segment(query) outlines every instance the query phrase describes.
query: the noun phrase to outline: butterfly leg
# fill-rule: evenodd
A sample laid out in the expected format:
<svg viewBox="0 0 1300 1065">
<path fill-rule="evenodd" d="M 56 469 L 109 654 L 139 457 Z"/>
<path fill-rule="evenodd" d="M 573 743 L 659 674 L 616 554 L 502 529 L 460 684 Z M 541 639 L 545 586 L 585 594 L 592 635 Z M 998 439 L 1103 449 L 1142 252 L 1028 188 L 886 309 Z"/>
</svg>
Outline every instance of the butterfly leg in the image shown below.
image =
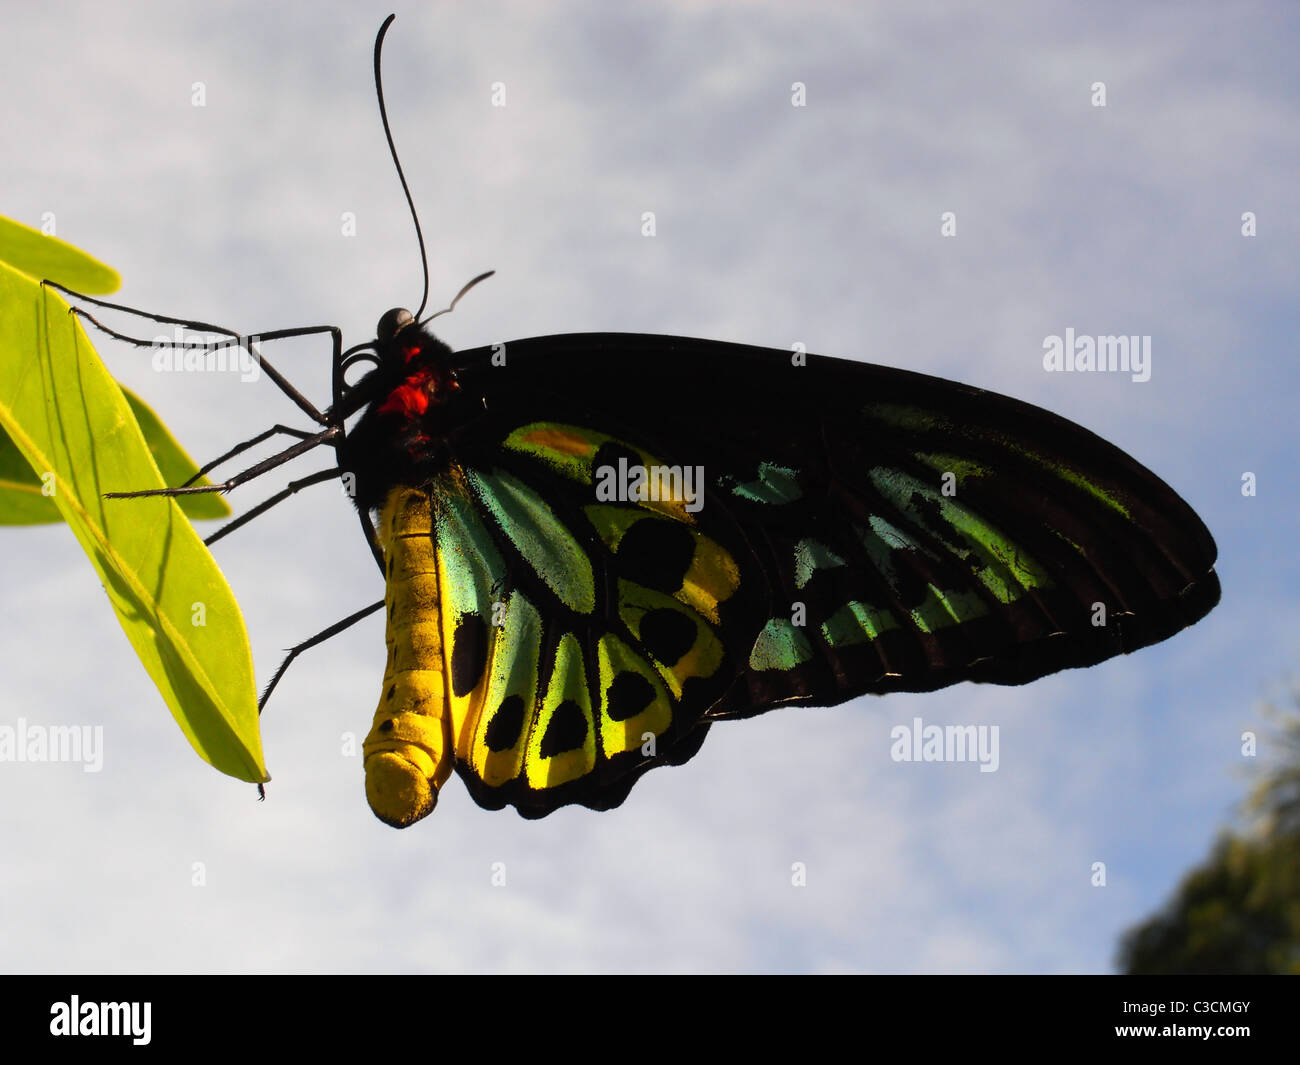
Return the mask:
<svg viewBox="0 0 1300 1065">
<path fill-rule="evenodd" d="M 257 344 L 272 340 L 327 333 L 331 335 L 334 362 L 338 362 L 342 341 L 341 331 L 335 326 L 315 326 L 276 330 L 265 333 L 242 335 L 230 329 L 212 324 L 157 314 L 87 296 L 48 280 L 41 285 L 58 290 L 79 301 L 163 323 L 178 325 L 187 330 L 220 334 L 230 339 L 208 343 L 192 343 L 132 337 L 105 326 L 84 309 L 74 306 L 69 310 L 111 337 L 139 347 L 159 347 L 190 351 L 214 351 L 224 347 L 236 346 L 248 352 L 277 387 L 311 419 L 321 425 L 330 426 L 330 420 L 261 355 Z"/>
<path fill-rule="evenodd" d="M 180 325 L 185 328 L 195 331 L 218 333 L 234 337 L 238 336 L 237 332 L 217 325 L 162 315 L 103 300 L 83 294 L 53 281 L 43 280 L 41 285 L 62 292 L 78 301 L 87 303 L 163 323 Z M 137 343 L 151 344 L 151 341 Z"/>
<path fill-rule="evenodd" d="M 307 436 L 298 443 L 221 482 L 203 486 L 191 485 L 184 487 L 105 493 L 105 498 L 135 498 L 151 496 L 163 496 L 174 497 L 183 495 L 219 492 L 225 493 L 326 443 L 331 443 L 342 433 L 342 429 L 335 425 L 320 432 Z"/>
<path fill-rule="evenodd" d="M 260 715 L 272 693 L 291 664 L 298 655 L 344 631 L 357 622 L 383 608 L 385 604 L 384 600 L 380 600 L 352 614 L 290 649 L 274 674 L 259 700 L 258 707 Z"/>
<path fill-rule="evenodd" d="M 360 620 L 384 606 L 385 601 L 381 600 L 345 618 L 288 651 L 287 655 L 276 671 L 267 687 L 259 700 L 258 709 L 260 715 L 273 691 L 281 678 L 297 655 L 343 631 Z M 265 787 L 260 782 L 257 786 L 259 802 L 265 800 Z"/>
<path fill-rule="evenodd" d="M 304 440 L 312 436 L 310 432 L 276 424 L 276 425 L 252 438 L 237 445 L 220 456 L 204 465 L 180 487 L 189 487 L 194 481 L 210 472 L 221 464 L 279 433 L 292 436 L 300 440 Z"/>
<path fill-rule="evenodd" d="M 341 473 L 337 466 L 289 483 L 286 487 L 220 528 L 218 531 L 204 539 L 205 546 L 210 546 L 285 499 L 295 494 L 303 488 L 336 478 Z"/>
</svg>

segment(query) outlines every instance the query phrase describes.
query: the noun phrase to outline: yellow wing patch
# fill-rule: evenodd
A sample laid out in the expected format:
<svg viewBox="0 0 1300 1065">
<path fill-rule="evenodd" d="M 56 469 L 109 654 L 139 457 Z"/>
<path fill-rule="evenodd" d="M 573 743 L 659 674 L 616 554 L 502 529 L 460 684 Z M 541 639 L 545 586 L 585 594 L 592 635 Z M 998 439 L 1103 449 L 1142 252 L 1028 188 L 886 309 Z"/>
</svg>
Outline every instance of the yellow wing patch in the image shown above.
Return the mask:
<svg viewBox="0 0 1300 1065">
<path fill-rule="evenodd" d="M 641 552 L 654 555 L 659 560 L 675 554 L 678 560 L 666 583 L 660 582 L 659 587 L 716 625 L 719 621 L 719 604 L 731 598 L 739 586 L 740 577 L 739 568 L 730 554 L 714 540 L 683 522 L 648 513 L 639 507 L 593 504 L 584 508 L 584 512 L 606 545 L 619 557 L 626 541 L 644 541 L 638 545 Z"/>
<path fill-rule="evenodd" d="M 473 705 L 467 708 L 458 737 L 457 754 L 486 785 L 498 787 L 518 777 L 522 770 L 529 731 L 527 725 L 536 701 L 540 661 L 541 619 L 535 607 L 520 593 L 514 591 L 504 604 L 494 633 L 490 668 L 485 674 L 486 685 Z"/>
<path fill-rule="evenodd" d="M 635 458 L 645 476 L 644 485 L 647 490 L 654 489 L 652 496 L 642 499 L 640 506 L 676 520 L 693 523 L 694 502 L 686 497 L 683 467 L 669 464 L 645 451 L 596 430 L 556 423 L 536 422 L 515 429 L 503 442 L 504 447 L 536 459 L 560 474 L 583 485 L 593 485 L 597 479 L 599 452 L 608 445 L 613 445 Z"/>
<path fill-rule="evenodd" d="M 582 649 L 574 633 L 566 633 L 560 640 L 545 697 L 530 734 L 525 769 L 529 786 L 536 789 L 551 788 L 577 779 L 595 768 L 595 747 L 590 692 L 582 659 Z"/>
<path fill-rule="evenodd" d="M 704 620 L 673 598 L 621 579 L 618 586 L 620 616 L 631 632 L 648 650 L 657 669 L 676 699 L 680 699 L 686 680 L 712 676 L 723 662 L 724 647 Z"/>
<path fill-rule="evenodd" d="M 643 748 L 650 738 L 660 736 L 672 723 L 673 703 L 661 677 L 645 660 L 612 634 L 604 634 L 598 644 L 598 655 L 600 690 L 600 729 L 602 750 L 606 758 Z"/>
</svg>

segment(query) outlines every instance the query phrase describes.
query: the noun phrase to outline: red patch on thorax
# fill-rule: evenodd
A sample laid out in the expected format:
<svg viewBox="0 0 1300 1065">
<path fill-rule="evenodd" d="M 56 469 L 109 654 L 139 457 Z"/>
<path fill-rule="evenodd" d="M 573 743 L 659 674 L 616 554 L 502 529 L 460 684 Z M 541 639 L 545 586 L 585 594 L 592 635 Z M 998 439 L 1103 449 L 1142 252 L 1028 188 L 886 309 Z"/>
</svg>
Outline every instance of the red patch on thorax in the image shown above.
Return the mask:
<svg viewBox="0 0 1300 1065">
<path fill-rule="evenodd" d="M 426 369 L 417 372 L 393 389 L 379 408 L 379 413 L 392 413 L 408 418 L 419 417 L 426 413 L 430 403 L 430 386 L 434 378 L 433 372 Z"/>
<path fill-rule="evenodd" d="M 457 383 L 449 371 L 440 365 L 426 365 L 410 372 L 402 382 L 395 386 L 377 410 L 382 414 L 394 414 L 407 420 L 414 420 L 426 414 L 430 406 L 446 402 L 449 393 L 457 389 Z M 426 350 L 420 345 L 416 344 L 399 349 L 406 366 L 410 370 L 412 362 Z"/>
</svg>

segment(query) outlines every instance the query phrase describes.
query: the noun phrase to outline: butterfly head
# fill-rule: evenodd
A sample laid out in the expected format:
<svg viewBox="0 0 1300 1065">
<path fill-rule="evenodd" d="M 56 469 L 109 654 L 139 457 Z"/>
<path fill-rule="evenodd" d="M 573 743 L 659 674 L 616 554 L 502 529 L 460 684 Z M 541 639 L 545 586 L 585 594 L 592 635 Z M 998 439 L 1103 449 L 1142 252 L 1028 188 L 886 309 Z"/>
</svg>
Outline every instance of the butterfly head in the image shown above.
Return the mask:
<svg viewBox="0 0 1300 1065">
<path fill-rule="evenodd" d="M 408 420 L 421 418 L 432 408 L 448 403 L 459 387 L 450 363 L 451 350 L 424 327 L 419 325 L 409 311 L 395 308 L 384 315 L 378 325 L 375 352 L 385 391 L 376 409 L 379 415 L 396 415 Z"/>
<path fill-rule="evenodd" d="M 376 330 L 376 336 L 380 344 L 386 343 L 394 338 L 397 333 L 411 325 L 415 322 L 415 318 L 410 311 L 404 308 L 395 308 L 386 312 L 379 320 Z"/>
</svg>

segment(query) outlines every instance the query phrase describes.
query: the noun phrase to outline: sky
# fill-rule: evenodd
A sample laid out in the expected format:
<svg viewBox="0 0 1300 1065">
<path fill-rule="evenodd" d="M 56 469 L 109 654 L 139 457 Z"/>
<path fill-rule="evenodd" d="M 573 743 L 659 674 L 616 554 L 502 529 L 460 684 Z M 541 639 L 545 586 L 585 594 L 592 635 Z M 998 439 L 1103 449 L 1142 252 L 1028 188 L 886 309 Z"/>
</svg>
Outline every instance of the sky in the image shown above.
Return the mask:
<svg viewBox="0 0 1300 1065">
<path fill-rule="evenodd" d="M 370 728 L 385 661 L 382 622 L 372 618 L 298 660 L 262 719 L 270 797 L 215 771 L 193 753 L 132 652 L 70 531 L 57 526 L 0 530 L 0 724 L 102 726 L 103 765 L 0 763 L 0 970 L 12 972 L 1113 972 L 1119 934 L 1157 908 L 1231 818 L 1269 744 L 1261 707 L 1295 680 L 1300 637 L 1296 548 L 1297 220 L 1300 10 L 1288 3 L 1089 4 L 407 4 L 384 3 L 0 6 L 3 214 L 38 227 L 52 211 L 59 235 L 119 269 L 123 303 L 256 332 L 293 326 L 338 324 L 348 345 L 370 338 L 383 311 L 419 303 L 419 256 L 377 116 L 370 65 L 374 33 L 391 9 L 399 15 L 385 43 L 385 98 L 428 243 L 433 306 L 444 305 L 471 276 L 496 269 L 437 330 L 456 349 L 562 331 L 658 332 L 806 350 L 941 375 L 1034 402 L 1086 426 L 1157 472 L 1199 512 L 1219 544 L 1223 603 L 1199 624 L 1152 649 L 1015 688 L 964 684 L 933 694 L 861 698 L 832 710 L 788 709 L 717 727 L 689 765 L 649 773 L 616 812 L 566 808 L 539 822 L 478 808 L 454 779 L 429 819 L 398 833 L 366 808 L 359 757 L 343 751 Z M 260 681 L 288 647 L 383 594 L 349 501 L 327 484 L 306 491 L 214 549 L 245 614 Z M 264 378 L 153 372 L 147 354 L 106 340 L 96 346 L 116 377 L 147 399 L 200 461 L 297 412 Z M 1151 379 L 1044 372 L 1043 340 L 1067 330 L 1152 337 Z M 890 728 L 923 722 L 999 726 L 999 767 L 892 761 Z M 289 341 L 275 362 L 306 393 L 328 402 L 328 346 Z M 229 497 L 238 512 L 277 487 L 262 483 Z M 288 467 L 286 480 L 329 464 L 318 456 Z M 1245 731 L 1260 734 L 1261 758 L 1242 757 Z"/>
</svg>

